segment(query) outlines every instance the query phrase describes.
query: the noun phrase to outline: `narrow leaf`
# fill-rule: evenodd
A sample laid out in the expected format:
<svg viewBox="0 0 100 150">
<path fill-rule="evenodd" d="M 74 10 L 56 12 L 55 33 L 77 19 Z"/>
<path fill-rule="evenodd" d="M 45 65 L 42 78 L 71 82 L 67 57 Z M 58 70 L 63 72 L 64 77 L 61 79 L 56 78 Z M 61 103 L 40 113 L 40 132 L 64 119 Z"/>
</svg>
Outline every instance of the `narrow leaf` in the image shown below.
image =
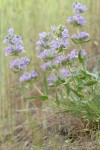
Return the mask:
<svg viewBox="0 0 100 150">
<path fill-rule="evenodd" d="M 45 91 L 46 95 L 49 95 L 49 90 L 47 80 L 45 75 L 44 74 L 44 79 L 43 80 Z"/>
</svg>

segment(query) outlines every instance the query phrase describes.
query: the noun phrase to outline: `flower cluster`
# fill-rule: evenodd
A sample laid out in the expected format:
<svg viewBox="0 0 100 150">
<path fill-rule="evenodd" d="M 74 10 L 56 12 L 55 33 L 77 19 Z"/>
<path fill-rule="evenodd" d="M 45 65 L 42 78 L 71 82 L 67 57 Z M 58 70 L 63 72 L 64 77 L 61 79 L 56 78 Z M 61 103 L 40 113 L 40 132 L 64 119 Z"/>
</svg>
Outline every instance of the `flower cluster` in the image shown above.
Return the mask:
<svg viewBox="0 0 100 150">
<path fill-rule="evenodd" d="M 57 71 L 56 68 L 58 68 L 59 71 L 61 68 L 62 68 L 63 64 L 67 62 L 69 58 L 65 55 L 67 54 L 62 55 L 63 52 L 66 53 L 66 51 L 68 48 L 70 44 L 69 41 L 69 33 L 68 29 L 64 26 L 63 25 L 55 26 L 55 25 L 51 27 L 51 32 L 49 32 L 49 34 L 45 32 L 43 32 L 40 34 L 39 35 L 40 38 L 38 42 L 37 43 L 37 50 L 38 48 L 40 51 L 39 55 L 38 57 L 43 59 L 44 63 L 41 67 L 42 70 L 47 71 L 45 70 L 51 71 L 49 70 L 53 71 L 54 69 L 54 74 L 52 75 L 51 73 L 49 82 L 50 84 L 50 80 L 53 84 L 53 81 L 57 81 L 59 80 L 61 75 L 60 75 L 61 73 L 60 70 L 59 73 L 55 72 Z M 42 47 L 39 49 L 39 44 L 40 42 L 42 43 L 46 43 L 44 44 L 45 46 L 48 41 L 48 46 L 46 46 L 46 47 L 42 45 Z M 59 64 L 60 66 L 60 67 L 58 66 Z M 71 76 L 66 76 L 69 77 Z"/>
<path fill-rule="evenodd" d="M 25 52 L 25 50 L 23 46 L 22 38 L 21 37 L 14 34 L 14 30 L 12 28 L 8 30 L 8 34 L 5 38 L 3 42 L 4 44 L 7 43 L 8 44 L 5 50 L 5 54 L 6 56 L 11 55 L 17 55 L 21 52 Z"/>
<path fill-rule="evenodd" d="M 39 57 L 45 60 L 50 60 L 56 57 L 56 50 L 55 52 L 54 48 L 50 48 L 52 49 L 47 49 L 49 50 L 46 49 L 40 53 Z"/>
<path fill-rule="evenodd" d="M 73 11 L 75 15 L 75 16 L 68 18 L 67 22 L 71 24 L 77 28 L 77 34 L 73 34 L 71 37 L 72 41 L 76 44 L 80 45 L 80 49 L 78 53 L 77 52 L 73 52 L 69 55 L 69 59 L 71 57 L 79 57 L 79 61 L 81 60 L 82 62 L 83 57 L 84 57 L 84 59 L 87 54 L 87 53 L 82 47 L 84 42 L 85 43 L 90 41 L 89 37 L 89 33 L 85 32 L 86 31 L 80 32 L 79 33 L 79 29 L 78 27 L 83 25 L 86 24 L 86 20 L 81 14 L 87 11 L 87 7 L 86 6 L 81 4 L 82 3 L 75 3 L 73 6 Z M 81 57 L 82 59 L 80 59 Z M 75 54 L 76 53 L 78 54 Z"/>
<path fill-rule="evenodd" d="M 74 61 L 76 61 L 76 58 L 80 57 L 79 60 L 82 58 L 83 60 L 87 54 L 87 52 L 82 48 L 78 51 L 75 49 L 74 49 L 69 53 L 67 53 L 67 49 L 68 49 L 70 45 L 69 38 L 69 33 L 68 29 L 64 26 L 60 24 L 59 26 L 51 26 L 51 32 L 45 33 L 47 32 L 43 32 L 39 34 L 40 39 L 39 40 L 37 43 L 37 49 L 40 50 L 39 58 L 42 58 L 44 62 L 44 63 L 41 67 L 42 70 L 45 71 L 47 71 L 46 70 L 50 72 L 50 76 L 48 80 L 48 81 L 52 83 L 56 83 L 60 80 L 66 80 L 66 79 L 71 77 L 72 75 L 72 73 L 67 69 L 67 65 L 74 65 Z M 76 27 L 86 24 L 86 20 L 81 14 L 87 11 L 87 10 L 86 6 L 79 3 L 75 3 L 73 6 L 73 11 L 75 14 L 75 16 L 68 18 L 68 22 Z M 88 41 L 89 39 L 89 34 L 86 32 L 78 32 L 77 34 L 73 34 L 71 38 L 74 43 L 77 44 L 81 44 L 81 48 L 83 43 Z M 69 66 L 68 68 L 70 68 Z M 52 73 L 53 71 L 53 75 Z M 65 78 L 66 77 L 68 78 Z"/>
<path fill-rule="evenodd" d="M 64 68 L 63 67 L 60 71 L 60 75 L 63 77 L 68 77 L 72 76 L 72 75 L 69 70 L 68 70 Z"/>
<path fill-rule="evenodd" d="M 46 62 L 41 66 L 42 70 L 46 70 L 48 67 L 49 69 L 52 68 L 52 62 L 50 61 L 48 62 Z"/>
<path fill-rule="evenodd" d="M 77 14 L 83 13 L 87 11 L 87 7 L 86 6 L 81 4 L 81 3 L 76 2 L 73 6 L 73 11 L 76 15 Z"/>
<path fill-rule="evenodd" d="M 65 29 L 67 28 L 62 25 L 57 26 L 59 27 L 53 26 L 51 28 L 51 33 L 52 31 L 54 38 L 55 36 L 55 39 L 51 41 L 51 47 L 52 47 L 57 50 L 60 51 L 64 50 L 62 49 L 67 49 L 69 45 L 70 44 L 68 40 L 69 36 L 69 34 L 68 29 Z"/>
<path fill-rule="evenodd" d="M 71 25 L 78 27 L 76 26 L 81 26 L 85 24 L 86 24 L 86 19 L 80 14 L 86 12 L 87 11 L 87 7 L 86 6 L 79 3 L 75 3 L 73 6 L 73 11 L 75 14 L 75 16 L 68 18 L 67 21 L 68 23 L 73 24 Z"/>
<path fill-rule="evenodd" d="M 89 40 L 89 34 L 86 32 L 80 32 L 78 35 L 74 34 L 73 34 L 71 38 L 74 42 L 75 43 L 77 44 L 80 43 L 88 42 Z"/>
<path fill-rule="evenodd" d="M 71 59 L 76 58 L 78 57 L 78 53 L 76 49 L 72 50 L 67 56 L 67 59 Z"/>
<path fill-rule="evenodd" d="M 30 62 L 30 59 L 26 57 L 21 58 L 20 55 L 21 52 L 25 52 L 25 50 L 23 46 L 22 38 L 19 36 L 15 34 L 14 33 L 14 28 L 13 30 L 12 28 L 8 30 L 8 34 L 5 38 L 3 42 L 3 44 L 8 44 L 5 50 L 5 54 L 6 56 L 10 55 L 16 57 L 17 57 L 17 58 L 13 60 L 10 64 L 10 69 L 14 71 L 18 71 L 17 72 L 21 70 L 25 70 L 27 66 Z M 27 73 L 23 74 L 20 78 L 20 82 L 23 83 L 24 81 L 28 81 L 38 76 L 38 75 L 33 69 L 32 73 Z M 42 36 L 44 35 L 40 35 L 40 37 L 45 39 L 45 36 L 47 35 Z"/>
<path fill-rule="evenodd" d="M 63 63 L 67 61 L 67 57 L 62 55 L 59 56 L 55 59 L 54 64 L 57 65 Z"/>
<path fill-rule="evenodd" d="M 52 75 L 52 74 L 49 76 L 48 81 L 50 86 L 57 84 L 61 84 L 61 83 L 66 81 L 66 80 L 72 76 L 72 75 L 68 69 L 63 68 L 59 70 L 59 72 Z"/>
<path fill-rule="evenodd" d="M 32 79 L 36 79 L 34 78 L 38 77 L 37 71 L 36 73 L 34 70 L 30 73 L 31 72 L 28 72 L 24 74 L 20 77 L 20 83 L 25 83 L 27 80 L 28 82 L 31 81 Z"/>
<path fill-rule="evenodd" d="M 85 18 L 82 16 L 78 14 L 76 16 L 70 17 L 67 19 L 67 22 L 73 25 L 73 26 L 77 26 L 75 27 L 85 25 L 87 23 Z"/>
<path fill-rule="evenodd" d="M 27 68 L 26 67 L 30 62 L 30 60 L 26 57 L 19 59 L 14 59 L 10 64 L 10 68 L 13 69 L 23 70 Z"/>
<path fill-rule="evenodd" d="M 42 51 L 45 49 L 51 48 L 50 47 L 49 43 L 50 39 L 50 33 L 44 32 L 43 32 L 39 34 L 40 39 L 37 43 L 37 50 Z"/>
<path fill-rule="evenodd" d="M 83 119 L 85 119 L 93 122 L 96 121 L 96 127 L 100 120 L 100 109 L 98 104 L 100 98 L 98 88 L 100 84 L 100 77 L 96 74 L 90 72 L 87 68 L 86 62 L 86 58 L 87 52 L 83 47 L 84 43 L 89 42 L 89 34 L 84 31 L 79 31 L 82 25 L 86 24 L 86 19 L 81 15 L 87 11 L 87 7 L 79 3 L 75 3 L 73 6 L 73 11 L 75 15 L 72 17 L 68 18 L 68 22 L 74 26 L 77 32 L 70 37 L 68 29 L 64 25 L 55 26 L 55 25 L 51 27 L 50 32 L 43 32 L 39 34 L 39 40 L 37 43 L 37 48 L 39 55 L 38 57 L 43 61 L 41 68 L 44 72 L 43 84 L 44 86 L 43 91 L 41 91 L 40 86 L 37 86 L 38 83 L 34 84 L 35 80 L 38 76 L 37 70 L 33 70 L 29 72 L 22 74 L 19 80 L 21 84 L 27 83 L 29 86 L 30 82 L 39 93 L 39 100 L 48 100 L 52 101 L 53 108 L 57 108 L 59 107 L 62 111 L 71 113 L 75 115 L 79 116 Z M 3 42 L 8 44 L 5 51 L 5 55 L 12 55 L 18 57 L 10 63 L 10 69 L 16 72 L 24 70 L 31 61 L 26 57 L 21 58 L 20 55 L 21 52 L 25 52 L 23 45 L 22 38 L 14 34 L 14 29 L 9 29 L 6 37 Z M 73 48 L 74 44 L 77 49 Z M 52 88 L 53 86 L 53 90 L 51 90 Z"/>
</svg>

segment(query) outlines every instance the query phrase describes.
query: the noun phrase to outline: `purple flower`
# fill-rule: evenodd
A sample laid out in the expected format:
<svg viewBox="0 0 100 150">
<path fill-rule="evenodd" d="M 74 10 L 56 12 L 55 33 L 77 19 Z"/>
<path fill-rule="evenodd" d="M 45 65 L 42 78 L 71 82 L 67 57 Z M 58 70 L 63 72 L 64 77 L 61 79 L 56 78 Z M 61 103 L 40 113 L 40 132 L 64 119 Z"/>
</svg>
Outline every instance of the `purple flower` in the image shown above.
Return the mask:
<svg viewBox="0 0 100 150">
<path fill-rule="evenodd" d="M 22 44 L 22 38 L 21 37 L 14 34 L 14 28 L 13 30 L 12 28 L 8 30 L 8 34 L 5 38 L 3 42 L 4 43 L 8 43 L 16 45 L 18 44 Z"/>
<path fill-rule="evenodd" d="M 60 72 L 61 76 L 65 77 L 69 77 L 72 76 L 72 75 L 69 70 L 68 70 L 64 68 L 60 70 Z"/>
<path fill-rule="evenodd" d="M 60 39 L 53 41 L 55 40 L 52 41 L 51 46 L 52 47 L 59 50 L 65 48 L 67 48 L 69 45 L 68 39 L 67 41 L 65 38 L 58 38 Z"/>
<path fill-rule="evenodd" d="M 24 58 L 21 58 L 20 65 L 26 65 L 30 63 L 30 59 L 26 57 L 22 57 Z"/>
<path fill-rule="evenodd" d="M 43 32 L 39 34 L 40 39 L 43 40 L 48 40 L 48 37 L 50 37 L 50 33 L 44 32 Z"/>
<path fill-rule="evenodd" d="M 80 15 L 76 15 L 76 16 L 71 17 L 67 19 L 67 22 L 75 26 L 80 26 L 86 24 L 86 19 Z"/>
<path fill-rule="evenodd" d="M 18 69 L 21 70 L 26 69 L 26 64 L 27 66 L 30 62 L 30 60 L 26 57 L 22 58 L 20 59 L 22 60 L 17 59 L 13 60 L 10 64 L 10 68 L 14 69 Z"/>
<path fill-rule="evenodd" d="M 54 49 L 59 49 L 60 48 L 60 44 L 59 41 L 55 40 L 54 39 L 51 43 L 51 47 L 56 48 Z"/>
<path fill-rule="evenodd" d="M 78 56 L 78 53 L 75 48 L 74 50 L 72 50 L 70 54 L 67 55 L 67 59 L 71 59 L 79 57 Z"/>
<path fill-rule="evenodd" d="M 54 32 L 58 29 L 57 28 L 54 24 L 54 26 L 51 26 L 51 31 Z"/>
<path fill-rule="evenodd" d="M 46 70 L 47 68 L 51 67 L 52 63 L 51 61 L 45 63 L 41 66 L 42 70 Z"/>
<path fill-rule="evenodd" d="M 36 43 L 37 44 L 37 48 L 36 49 L 40 51 L 43 51 L 45 49 L 50 48 L 50 43 L 47 41 L 43 41 L 41 40 Z"/>
<path fill-rule="evenodd" d="M 69 37 L 68 30 L 66 29 L 64 29 L 62 33 L 62 37 L 64 38 L 68 38 Z"/>
<path fill-rule="evenodd" d="M 43 32 L 39 34 L 40 40 L 35 44 L 37 44 L 37 48 L 36 49 L 40 51 L 44 51 L 42 50 L 46 49 L 50 48 L 50 41 L 49 43 L 50 38 L 50 34 L 51 33 Z"/>
<path fill-rule="evenodd" d="M 13 53 L 14 52 L 14 48 L 13 45 L 8 45 L 5 50 L 5 56 L 7 56 Z"/>
<path fill-rule="evenodd" d="M 79 38 L 78 37 L 76 34 L 73 34 L 71 37 L 71 39 L 75 40 Z"/>
<path fill-rule="evenodd" d="M 30 59 L 26 57 L 23 58 L 22 57 L 19 63 L 20 69 L 26 69 L 26 64 L 27 66 L 30 62 Z"/>
<path fill-rule="evenodd" d="M 54 33 L 55 37 L 62 38 L 68 38 L 69 37 L 68 30 L 67 28 L 66 30 L 66 27 L 60 24 L 60 25 L 56 27 L 55 25 L 51 27 L 52 32 Z"/>
<path fill-rule="evenodd" d="M 11 43 L 13 43 L 15 45 L 21 45 L 22 43 L 22 38 L 20 36 L 14 35 L 14 36 L 11 41 Z"/>
<path fill-rule="evenodd" d="M 9 34 L 13 34 L 14 33 L 14 29 L 12 28 L 11 27 L 8 31 Z"/>
<path fill-rule="evenodd" d="M 78 37 L 83 40 L 84 40 L 88 38 L 89 38 L 89 34 L 86 32 L 80 32 L 78 35 Z"/>
<path fill-rule="evenodd" d="M 58 56 L 55 61 L 54 64 L 56 65 L 63 62 L 67 61 L 67 58 L 62 55 L 60 56 Z"/>
<path fill-rule="evenodd" d="M 26 73 L 21 76 L 19 80 L 20 80 L 20 83 L 23 83 L 27 81 L 30 81 L 38 76 L 38 74 L 33 70 L 31 73 L 29 72 Z"/>
<path fill-rule="evenodd" d="M 37 77 L 38 75 L 38 73 L 33 70 L 31 76 L 32 79 Z"/>
<path fill-rule="evenodd" d="M 49 79 L 48 80 L 48 81 L 50 85 L 56 82 L 58 78 L 56 76 L 50 75 Z"/>
<path fill-rule="evenodd" d="M 24 47 L 21 45 L 17 45 L 15 46 L 10 44 L 10 45 L 7 46 L 5 50 L 5 56 L 12 55 L 14 55 L 15 53 L 15 55 L 21 52 L 25 52 Z"/>
<path fill-rule="evenodd" d="M 61 42 L 61 48 L 67 48 L 69 45 L 68 39 L 67 41 L 65 38 L 61 38 L 60 40 L 59 38 L 59 42 Z"/>
<path fill-rule="evenodd" d="M 20 68 L 19 61 L 20 60 L 17 59 L 13 60 L 10 64 L 10 68 L 17 69 L 19 69 Z"/>
<path fill-rule="evenodd" d="M 45 50 L 44 51 L 40 53 L 39 57 L 43 59 L 51 59 L 55 58 L 56 54 L 56 52 L 52 47 L 51 49 Z"/>
<path fill-rule="evenodd" d="M 86 50 L 82 49 L 81 51 L 81 55 L 85 57 L 87 54 Z"/>
<path fill-rule="evenodd" d="M 26 52 L 23 46 L 21 45 L 16 45 L 16 47 L 15 51 L 18 53 L 22 52 L 25 53 Z"/>
<path fill-rule="evenodd" d="M 20 77 L 19 81 L 20 79 L 20 83 L 22 83 L 26 81 L 30 81 L 31 79 L 31 73 L 28 72 L 24 74 Z"/>
<path fill-rule="evenodd" d="M 5 38 L 3 42 L 4 44 L 7 43 L 8 43 L 8 45 L 5 50 L 5 55 L 7 56 L 13 54 L 11 55 L 16 55 L 21 52 L 25 52 L 25 50 L 23 46 L 22 38 L 20 36 L 14 35 L 14 30 L 13 29 L 9 29 L 8 32 L 8 34 Z"/>
<path fill-rule="evenodd" d="M 81 4 L 82 3 L 78 3 L 76 2 L 73 6 L 73 12 L 76 14 L 82 13 L 87 11 L 87 7 L 86 6 Z"/>
<path fill-rule="evenodd" d="M 78 35 L 74 34 L 73 34 L 71 38 L 76 44 L 86 42 L 86 38 L 87 40 L 89 38 L 89 34 L 86 32 L 80 32 Z"/>
</svg>

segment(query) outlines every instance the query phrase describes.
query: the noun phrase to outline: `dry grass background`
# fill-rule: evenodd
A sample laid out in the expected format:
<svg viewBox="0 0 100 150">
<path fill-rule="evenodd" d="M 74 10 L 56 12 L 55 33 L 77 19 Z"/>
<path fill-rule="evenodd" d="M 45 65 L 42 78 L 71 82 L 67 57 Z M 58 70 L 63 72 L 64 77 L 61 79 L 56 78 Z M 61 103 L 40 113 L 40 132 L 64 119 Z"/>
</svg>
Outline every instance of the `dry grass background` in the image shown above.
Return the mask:
<svg viewBox="0 0 100 150">
<path fill-rule="evenodd" d="M 42 113 L 41 109 L 35 111 L 36 106 L 41 107 L 41 103 L 39 102 L 33 103 L 33 100 L 26 100 L 23 98 L 32 95 L 35 93 L 37 94 L 32 87 L 26 90 L 20 91 L 19 87 L 18 78 L 20 78 L 9 70 L 9 60 L 12 58 L 6 58 L 4 55 L 4 46 L 1 44 L 9 28 L 14 28 L 16 33 L 23 37 L 24 46 L 27 51 L 26 55 L 32 59 L 32 64 L 29 69 L 33 68 L 35 63 L 39 64 L 37 57 L 36 58 L 35 44 L 38 39 L 38 33 L 44 31 L 49 31 L 50 26 L 55 24 L 56 25 L 63 24 L 68 26 L 71 34 L 74 30 L 66 24 L 66 18 L 72 15 L 72 4 L 77 1 L 73 0 L 0 0 L 0 142 L 4 140 L 8 136 L 6 142 L 0 144 L 1 146 L 1 150 L 15 150 L 12 145 L 18 143 L 15 138 L 15 143 L 13 140 L 17 135 L 22 135 L 22 139 L 28 136 L 33 139 L 33 130 L 36 135 L 35 143 L 32 146 L 32 150 L 35 149 L 42 150 L 48 149 L 52 149 L 56 150 L 57 146 L 59 150 L 64 146 L 64 150 L 70 149 L 74 149 L 75 146 L 68 141 L 69 149 L 66 145 L 63 139 L 61 140 L 63 144 L 59 145 L 58 139 L 56 139 L 60 137 L 53 137 L 51 136 L 49 140 L 43 142 L 41 138 L 44 137 L 42 132 L 44 132 L 45 124 L 43 126 L 43 131 L 39 130 L 37 135 L 37 131 L 38 130 L 34 131 L 37 124 L 41 125 L 41 117 L 43 121 L 48 122 L 48 117 L 47 113 Z M 99 31 L 100 23 L 100 0 L 78 0 L 87 5 L 88 9 L 86 16 L 88 23 L 86 29 L 90 34 L 93 40 L 88 44 L 87 44 L 86 48 L 89 53 L 90 57 L 90 62 L 91 69 L 96 61 L 96 56 L 100 54 L 100 29 Z M 17 150 L 24 150 L 26 146 L 21 147 L 26 143 L 18 137 L 19 141 L 19 147 L 17 144 Z M 64 120 L 59 123 L 59 119 L 52 115 L 50 124 L 58 122 L 57 126 L 62 122 L 64 122 Z M 23 129 L 20 133 L 16 128 L 20 127 L 19 128 L 23 127 Z M 94 142 L 90 142 L 90 149 L 96 150 L 91 145 Z M 85 142 L 87 148 L 88 150 L 89 143 Z M 79 146 L 79 150 L 83 149 Z M 26 148 L 27 149 L 31 150 L 31 148 Z M 77 144 L 79 143 L 75 143 L 77 148 Z M 51 145 L 55 145 L 52 148 Z M 17 131 L 15 135 L 16 129 Z M 72 148 L 70 147 L 72 144 Z M 24 131 L 25 128 L 25 133 Z M 54 141 L 55 138 L 55 143 Z M 27 140 L 26 141 L 27 144 Z"/>
</svg>

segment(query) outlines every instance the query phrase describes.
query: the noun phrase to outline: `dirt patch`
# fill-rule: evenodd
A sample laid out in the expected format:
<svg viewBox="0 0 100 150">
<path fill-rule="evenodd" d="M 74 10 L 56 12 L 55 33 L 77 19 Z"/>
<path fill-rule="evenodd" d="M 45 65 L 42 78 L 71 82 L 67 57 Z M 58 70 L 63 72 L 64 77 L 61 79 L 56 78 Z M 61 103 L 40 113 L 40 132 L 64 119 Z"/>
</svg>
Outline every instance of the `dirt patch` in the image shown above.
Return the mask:
<svg viewBox="0 0 100 150">
<path fill-rule="evenodd" d="M 5 134 L 1 140 L 0 141 L 0 150 L 99 150 L 100 148 L 100 136 L 99 134 L 97 138 L 96 136 L 96 133 L 100 134 L 99 130 L 98 132 L 89 128 L 90 125 L 84 125 L 82 121 L 79 119 L 66 114 L 55 114 L 55 112 L 45 111 L 41 111 L 39 110 L 37 114 L 38 115 L 33 116 L 29 125 L 29 122 L 26 122 L 14 128 L 12 133 Z"/>
</svg>

